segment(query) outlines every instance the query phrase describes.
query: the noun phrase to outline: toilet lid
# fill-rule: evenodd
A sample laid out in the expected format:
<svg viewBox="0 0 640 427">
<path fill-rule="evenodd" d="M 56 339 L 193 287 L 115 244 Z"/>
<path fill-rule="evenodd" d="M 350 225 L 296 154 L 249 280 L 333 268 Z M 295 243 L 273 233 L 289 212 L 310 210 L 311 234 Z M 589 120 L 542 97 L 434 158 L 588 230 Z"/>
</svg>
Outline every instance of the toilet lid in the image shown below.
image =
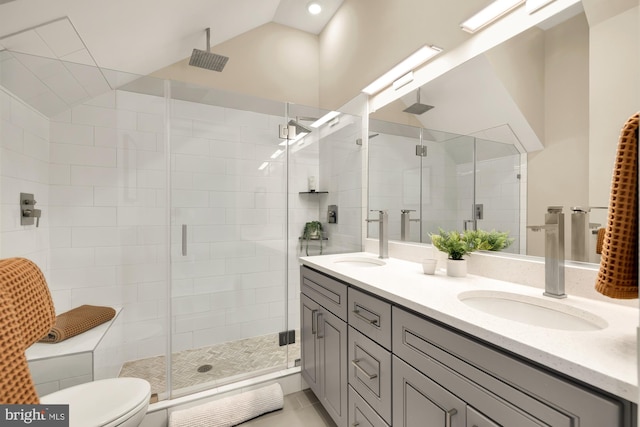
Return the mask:
<svg viewBox="0 0 640 427">
<path fill-rule="evenodd" d="M 61 390 L 57 392 L 44 396 L 40 400 L 41 404 L 69 404 L 70 427 L 99 427 L 117 425 L 125 420 L 147 405 L 150 397 L 150 386 L 147 381 L 136 378 L 111 378 L 82 384 Z"/>
</svg>

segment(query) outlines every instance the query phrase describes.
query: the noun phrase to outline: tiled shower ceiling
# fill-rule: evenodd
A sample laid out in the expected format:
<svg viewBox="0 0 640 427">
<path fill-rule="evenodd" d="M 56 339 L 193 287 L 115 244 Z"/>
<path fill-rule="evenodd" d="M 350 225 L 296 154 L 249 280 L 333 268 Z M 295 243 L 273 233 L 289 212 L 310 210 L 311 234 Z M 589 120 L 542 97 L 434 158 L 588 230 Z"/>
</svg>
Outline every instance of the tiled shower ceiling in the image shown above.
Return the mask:
<svg viewBox="0 0 640 427">
<path fill-rule="evenodd" d="M 137 76 L 105 70 L 98 68 L 91 55 L 69 19 L 65 17 L 0 39 L 0 85 L 46 116 L 52 117 L 74 106 L 138 78 Z"/>
</svg>

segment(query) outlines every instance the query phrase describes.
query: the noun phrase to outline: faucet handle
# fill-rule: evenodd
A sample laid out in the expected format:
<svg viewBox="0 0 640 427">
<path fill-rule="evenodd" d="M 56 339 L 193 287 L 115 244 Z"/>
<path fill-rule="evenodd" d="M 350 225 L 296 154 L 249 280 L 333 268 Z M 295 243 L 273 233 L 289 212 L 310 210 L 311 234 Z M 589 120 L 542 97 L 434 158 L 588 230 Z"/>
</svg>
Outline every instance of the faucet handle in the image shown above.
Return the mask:
<svg viewBox="0 0 640 427">
<path fill-rule="evenodd" d="M 401 213 L 405 214 L 407 213 L 414 212 L 417 210 L 411 209 L 401 209 Z"/>
</svg>

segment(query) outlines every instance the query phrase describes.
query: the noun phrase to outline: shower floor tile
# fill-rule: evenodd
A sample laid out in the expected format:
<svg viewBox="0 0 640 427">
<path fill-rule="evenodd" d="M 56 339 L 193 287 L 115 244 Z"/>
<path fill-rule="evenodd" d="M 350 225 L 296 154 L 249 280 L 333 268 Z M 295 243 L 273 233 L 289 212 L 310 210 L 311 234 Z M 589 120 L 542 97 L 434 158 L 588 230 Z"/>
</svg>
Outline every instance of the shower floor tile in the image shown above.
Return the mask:
<svg viewBox="0 0 640 427">
<path fill-rule="evenodd" d="M 278 344 L 278 334 L 273 334 L 219 344 L 212 346 L 178 352 L 172 355 L 172 389 L 179 394 L 185 394 L 237 381 L 263 373 L 294 366 L 294 361 L 300 358 L 300 341 L 298 332 L 296 332 L 296 343 L 281 347 Z M 151 392 L 163 396 L 166 391 L 166 356 L 158 356 L 149 358 L 126 362 L 121 369 L 119 377 L 134 377 L 146 379 L 151 385 Z"/>
</svg>

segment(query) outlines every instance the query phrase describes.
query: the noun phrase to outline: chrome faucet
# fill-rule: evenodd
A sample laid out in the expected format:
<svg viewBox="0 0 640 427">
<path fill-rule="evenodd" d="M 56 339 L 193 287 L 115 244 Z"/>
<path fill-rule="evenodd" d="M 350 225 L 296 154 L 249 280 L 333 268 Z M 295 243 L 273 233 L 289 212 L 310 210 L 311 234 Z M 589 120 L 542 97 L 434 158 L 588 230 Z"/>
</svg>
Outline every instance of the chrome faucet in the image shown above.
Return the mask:
<svg viewBox="0 0 640 427">
<path fill-rule="evenodd" d="M 401 211 L 401 241 L 407 241 L 410 237 L 410 222 L 419 222 L 421 219 L 410 219 L 410 212 L 415 212 L 415 210 L 403 209 Z"/>
<path fill-rule="evenodd" d="M 566 298 L 565 289 L 565 278 L 564 229 L 564 215 L 562 206 L 549 206 L 545 215 L 545 224 L 540 226 L 527 226 L 534 231 L 545 230 L 545 291 L 542 295 L 555 298 Z"/>
<path fill-rule="evenodd" d="M 571 207 L 571 260 L 578 261 L 589 262 L 589 237 L 593 234 L 597 234 L 597 230 L 600 225 L 601 224 L 589 222 L 590 213 L 592 209 L 608 209 L 608 207 Z"/>
<path fill-rule="evenodd" d="M 383 259 L 388 258 L 388 214 L 386 210 L 371 210 L 371 212 L 379 212 L 379 219 L 366 219 L 365 222 L 379 222 L 379 258 Z"/>
</svg>

